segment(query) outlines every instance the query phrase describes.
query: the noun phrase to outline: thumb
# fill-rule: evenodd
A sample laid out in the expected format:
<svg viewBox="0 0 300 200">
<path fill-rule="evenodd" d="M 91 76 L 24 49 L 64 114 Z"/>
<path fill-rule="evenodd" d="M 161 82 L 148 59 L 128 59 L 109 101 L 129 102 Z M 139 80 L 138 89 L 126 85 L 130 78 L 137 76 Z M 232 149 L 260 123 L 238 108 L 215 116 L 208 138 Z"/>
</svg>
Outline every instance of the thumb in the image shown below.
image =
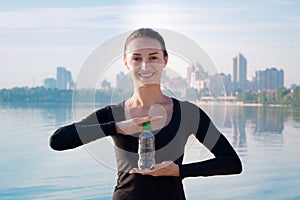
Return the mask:
<svg viewBox="0 0 300 200">
<path fill-rule="evenodd" d="M 138 125 L 141 126 L 143 125 L 143 123 L 147 122 L 151 122 L 151 117 L 147 116 L 149 117 L 145 117 L 137 118 L 133 121 Z"/>
</svg>

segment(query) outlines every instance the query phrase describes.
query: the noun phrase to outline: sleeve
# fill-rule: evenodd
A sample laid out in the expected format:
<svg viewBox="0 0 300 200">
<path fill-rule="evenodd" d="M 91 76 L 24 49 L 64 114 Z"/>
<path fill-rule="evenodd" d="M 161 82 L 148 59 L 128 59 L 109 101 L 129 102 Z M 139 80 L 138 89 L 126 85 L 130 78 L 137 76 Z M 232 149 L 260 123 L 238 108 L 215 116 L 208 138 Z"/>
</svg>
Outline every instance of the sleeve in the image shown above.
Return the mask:
<svg viewBox="0 0 300 200">
<path fill-rule="evenodd" d="M 181 165 L 179 166 L 180 176 L 182 178 L 189 177 L 204 176 L 223 175 L 234 174 L 238 174 L 242 172 L 242 164 L 237 154 L 231 145 L 226 138 L 216 127 L 205 112 L 198 107 L 200 114 L 200 119 L 198 123 L 198 127 L 195 135 L 198 140 L 211 151 L 215 158 L 199 162 Z"/>
<path fill-rule="evenodd" d="M 116 133 L 115 122 L 112 116 L 111 111 L 111 107 L 110 106 L 103 108 L 94 112 L 85 118 L 80 121 L 76 123 L 72 123 L 72 124 L 61 127 L 54 132 L 51 136 L 49 141 L 50 143 L 50 147 L 55 150 L 59 151 L 76 148 L 82 145 L 112 134 Z"/>
</svg>

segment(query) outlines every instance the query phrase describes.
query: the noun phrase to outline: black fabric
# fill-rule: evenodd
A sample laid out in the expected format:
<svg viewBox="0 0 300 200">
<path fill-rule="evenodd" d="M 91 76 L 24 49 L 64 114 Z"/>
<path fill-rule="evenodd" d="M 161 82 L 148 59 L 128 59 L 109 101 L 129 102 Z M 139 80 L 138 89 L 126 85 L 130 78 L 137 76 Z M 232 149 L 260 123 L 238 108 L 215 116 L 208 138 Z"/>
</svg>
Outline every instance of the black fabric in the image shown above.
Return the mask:
<svg viewBox="0 0 300 200">
<path fill-rule="evenodd" d="M 137 155 L 138 143 L 138 134 L 130 135 L 124 135 L 116 133 L 115 122 L 125 120 L 124 103 L 105 107 L 96 111 L 81 121 L 58 129 L 50 138 L 50 146 L 56 150 L 64 150 L 78 147 L 84 144 L 106 136 L 111 136 L 115 144 L 115 150 L 118 168 L 118 178 L 113 197 L 114 200 L 162 199 L 185 199 L 182 181 L 185 177 L 221 175 L 241 173 L 242 169 L 241 162 L 233 148 L 227 140 L 214 125 L 208 116 L 202 109 L 191 103 L 184 101 L 179 101 L 173 98 L 173 112 L 171 120 L 168 125 L 161 129 L 153 132 L 155 136 L 155 159 L 156 163 L 171 160 L 179 165 L 180 177 L 161 177 L 145 176 L 138 174 L 128 174 L 129 170 L 137 166 L 138 154 Z M 182 164 L 184 153 L 184 148 L 188 138 L 193 133 L 197 139 L 212 152 L 215 158 L 209 160 L 187 164 Z"/>
</svg>

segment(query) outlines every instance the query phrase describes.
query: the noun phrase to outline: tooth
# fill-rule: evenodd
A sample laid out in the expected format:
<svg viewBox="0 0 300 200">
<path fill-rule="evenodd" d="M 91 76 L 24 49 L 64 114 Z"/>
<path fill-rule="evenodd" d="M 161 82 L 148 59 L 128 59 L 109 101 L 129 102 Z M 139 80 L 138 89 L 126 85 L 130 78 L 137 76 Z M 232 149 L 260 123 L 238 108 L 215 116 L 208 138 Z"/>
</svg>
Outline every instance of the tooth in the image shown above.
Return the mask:
<svg viewBox="0 0 300 200">
<path fill-rule="evenodd" d="M 151 74 L 140 74 L 140 76 L 145 77 L 149 77 L 153 75 L 153 73 L 149 73 Z"/>
</svg>

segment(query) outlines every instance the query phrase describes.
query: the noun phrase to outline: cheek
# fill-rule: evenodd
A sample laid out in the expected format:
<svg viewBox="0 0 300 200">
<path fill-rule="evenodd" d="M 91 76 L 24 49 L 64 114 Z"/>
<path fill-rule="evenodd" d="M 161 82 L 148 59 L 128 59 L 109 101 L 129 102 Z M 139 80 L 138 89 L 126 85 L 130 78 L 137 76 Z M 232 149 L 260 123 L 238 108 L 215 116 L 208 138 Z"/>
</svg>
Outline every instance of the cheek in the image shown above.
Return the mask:
<svg viewBox="0 0 300 200">
<path fill-rule="evenodd" d="M 164 64 L 160 63 L 153 65 L 156 67 L 154 67 L 156 71 L 161 72 L 164 70 L 165 66 Z"/>
<path fill-rule="evenodd" d="M 137 73 L 138 73 L 138 69 L 133 67 L 129 67 L 131 68 L 128 68 L 130 76 L 133 78 L 136 77 Z"/>
<path fill-rule="evenodd" d="M 128 61 L 127 62 L 127 69 L 129 69 L 129 70 L 137 68 L 140 64 L 138 62 Z"/>
<path fill-rule="evenodd" d="M 132 69 L 133 71 L 134 67 L 130 62 L 127 62 L 126 66 L 127 70 L 131 71 Z"/>
<path fill-rule="evenodd" d="M 129 70 L 134 67 L 134 64 L 130 58 L 124 57 L 123 60 L 123 62 L 127 69 Z"/>
</svg>

